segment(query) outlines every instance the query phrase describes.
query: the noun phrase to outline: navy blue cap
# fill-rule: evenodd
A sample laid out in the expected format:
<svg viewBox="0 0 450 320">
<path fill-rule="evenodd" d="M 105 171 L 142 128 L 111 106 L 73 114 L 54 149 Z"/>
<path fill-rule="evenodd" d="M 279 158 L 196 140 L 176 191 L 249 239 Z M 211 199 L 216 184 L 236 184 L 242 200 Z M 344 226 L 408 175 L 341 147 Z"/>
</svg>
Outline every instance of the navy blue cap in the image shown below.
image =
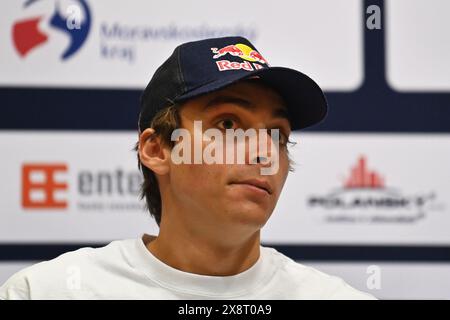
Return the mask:
<svg viewBox="0 0 450 320">
<path fill-rule="evenodd" d="M 292 130 L 299 130 L 315 124 L 324 119 L 327 113 L 327 103 L 321 88 L 308 76 L 296 70 L 282 67 L 271 67 L 267 61 L 248 40 L 242 37 L 224 37 L 201 40 L 182 44 L 175 48 L 171 56 L 158 68 L 141 96 L 141 109 L 139 117 L 139 128 L 140 132 L 149 127 L 154 116 L 161 110 L 173 104 L 181 103 L 195 97 L 216 91 L 242 80 L 256 76 L 282 96 L 285 101 Z"/>
</svg>

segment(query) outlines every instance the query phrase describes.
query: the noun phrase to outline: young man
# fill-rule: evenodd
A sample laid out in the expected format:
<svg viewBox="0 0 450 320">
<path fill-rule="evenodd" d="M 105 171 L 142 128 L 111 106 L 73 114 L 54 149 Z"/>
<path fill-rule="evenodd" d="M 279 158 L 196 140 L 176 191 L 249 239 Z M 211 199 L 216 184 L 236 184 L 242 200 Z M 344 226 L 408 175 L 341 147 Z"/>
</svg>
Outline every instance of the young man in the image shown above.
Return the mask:
<svg viewBox="0 0 450 320">
<path fill-rule="evenodd" d="M 144 176 L 142 195 L 160 228 L 158 237 L 147 235 L 137 239 L 115 241 L 102 248 L 85 248 L 64 254 L 53 260 L 37 264 L 14 275 L 0 290 L 0 298 L 5 299 L 274 299 L 370 299 L 374 297 L 351 288 L 340 279 L 299 264 L 272 248 L 260 246 L 260 230 L 265 225 L 274 209 L 290 169 L 290 162 L 287 146 L 290 132 L 317 123 L 325 117 L 327 106 L 322 91 L 314 81 L 298 71 L 271 66 L 247 39 L 239 37 L 225 37 L 186 43 L 176 48 L 167 61 L 157 70 L 142 96 L 139 124 L 138 161 Z M 67 276 L 69 268 L 76 269 L 78 276 L 75 282 Z M 256 137 L 257 144 L 250 145 L 250 140 Z M 240 147 L 242 159 L 238 161 Z"/>
</svg>

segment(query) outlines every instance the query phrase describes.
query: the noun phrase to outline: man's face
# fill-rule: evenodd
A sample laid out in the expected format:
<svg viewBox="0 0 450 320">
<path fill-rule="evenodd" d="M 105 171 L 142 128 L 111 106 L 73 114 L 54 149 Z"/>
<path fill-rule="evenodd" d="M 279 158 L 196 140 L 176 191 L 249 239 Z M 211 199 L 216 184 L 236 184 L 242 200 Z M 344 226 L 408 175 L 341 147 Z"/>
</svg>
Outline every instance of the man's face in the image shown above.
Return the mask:
<svg viewBox="0 0 450 320">
<path fill-rule="evenodd" d="M 176 164 L 171 160 L 168 178 L 171 199 L 163 199 L 181 204 L 185 211 L 176 213 L 181 221 L 196 227 L 209 227 L 213 230 L 219 228 L 234 228 L 243 227 L 258 230 L 266 223 L 275 207 L 289 170 L 289 160 L 285 143 L 290 133 L 290 125 L 285 115 L 286 111 L 282 98 L 273 90 L 257 81 L 243 81 L 219 91 L 190 100 L 181 106 L 180 110 L 181 126 L 190 132 L 194 145 L 194 121 L 201 121 L 203 131 L 214 127 L 222 131 L 224 139 L 226 129 L 279 129 L 280 143 L 278 150 L 279 158 L 278 170 L 271 175 L 261 175 L 261 168 L 270 164 L 250 163 L 251 158 L 259 155 L 246 148 L 245 164 L 205 164 Z M 275 151 L 269 131 L 267 132 L 268 149 Z M 201 148 L 205 148 L 210 142 L 204 141 Z M 224 140 L 224 154 L 228 151 Z M 192 155 L 195 148 L 192 144 Z"/>
</svg>

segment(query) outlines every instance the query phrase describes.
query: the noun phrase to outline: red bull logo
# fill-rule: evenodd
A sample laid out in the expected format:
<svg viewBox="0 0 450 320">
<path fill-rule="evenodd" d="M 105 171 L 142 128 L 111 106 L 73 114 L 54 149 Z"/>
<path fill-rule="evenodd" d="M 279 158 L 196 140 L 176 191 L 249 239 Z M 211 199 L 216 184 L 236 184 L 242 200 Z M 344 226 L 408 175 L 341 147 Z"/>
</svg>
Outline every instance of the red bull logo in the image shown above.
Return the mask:
<svg viewBox="0 0 450 320">
<path fill-rule="evenodd" d="M 269 65 L 268 64 L 267 60 L 257 51 L 247 45 L 238 43 L 226 46 L 222 48 L 211 48 L 212 53 L 214 54 L 213 58 L 216 59 L 228 55 L 238 57 L 247 61 L 241 62 L 234 62 L 226 60 L 221 60 L 216 62 L 217 66 L 220 71 L 231 70 L 237 70 L 241 69 L 245 70 L 250 71 L 263 68 L 264 67 L 258 63 Z"/>
<path fill-rule="evenodd" d="M 243 50 L 242 50 L 238 47 L 235 45 L 229 45 L 227 46 L 219 49 L 217 48 L 211 48 L 212 52 L 216 55 L 213 56 L 214 59 L 216 59 L 223 56 L 227 54 L 229 54 L 233 56 L 243 56 L 244 54 Z"/>
</svg>

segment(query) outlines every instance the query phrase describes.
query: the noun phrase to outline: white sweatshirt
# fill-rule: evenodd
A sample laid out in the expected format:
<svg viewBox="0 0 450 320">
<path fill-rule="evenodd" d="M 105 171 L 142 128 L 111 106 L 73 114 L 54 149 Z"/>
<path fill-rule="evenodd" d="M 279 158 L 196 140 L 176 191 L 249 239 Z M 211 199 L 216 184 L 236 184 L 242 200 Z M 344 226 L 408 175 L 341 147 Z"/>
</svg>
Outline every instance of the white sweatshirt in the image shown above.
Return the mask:
<svg viewBox="0 0 450 320">
<path fill-rule="evenodd" d="M 156 258 L 146 247 L 142 238 L 114 241 L 101 248 L 84 248 L 63 254 L 55 259 L 36 264 L 13 275 L 0 289 L 0 299 L 171 299 L 375 299 L 371 295 L 356 290 L 339 278 L 325 274 L 313 268 L 305 266 L 296 262 L 272 248 L 261 246 L 260 256 L 257 262 L 244 272 L 231 276 L 207 276 L 184 272 L 169 266 Z"/>
</svg>

